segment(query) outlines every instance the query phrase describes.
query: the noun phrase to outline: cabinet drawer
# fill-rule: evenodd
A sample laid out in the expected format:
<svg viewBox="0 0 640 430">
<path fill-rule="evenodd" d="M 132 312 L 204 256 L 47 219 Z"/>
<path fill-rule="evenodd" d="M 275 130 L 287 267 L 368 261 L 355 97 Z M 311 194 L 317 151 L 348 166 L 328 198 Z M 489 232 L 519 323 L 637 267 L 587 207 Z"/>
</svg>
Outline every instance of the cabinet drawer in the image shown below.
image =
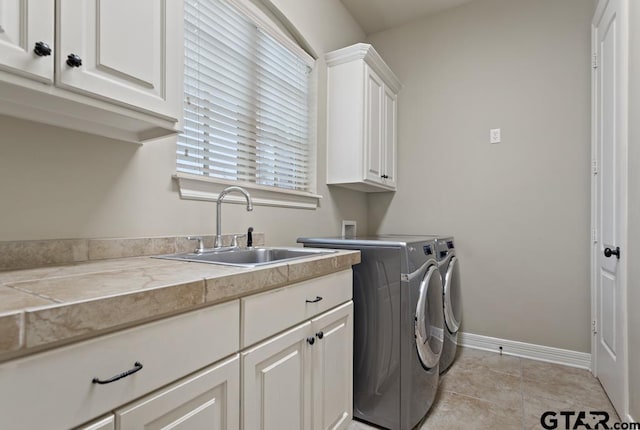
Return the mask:
<svg viewBox="0 0 640 430">
<path fill-rule="evenodd" d="M 6 363 L 0 365 L 0 404 L 3 412 L 0 416 L 0 428 L 13 430 L 47 428 L 56 429 L 71 428 L 122 405 L 236 352 L 239 347 L 239 302 L 235 301 L 184 314 Z M 94 378 L 107 379 L 133 368 L 137 361 L 144 367 L 137 372 L 114 382 L 102 385 L 91 382 Z"/>
<path fill-rule="evenodd" d="M 230 359 L 209 367 L 120 409 L 115 411 L 119 430 L 156 429 L 154 428 L 189 430 L 216 429 L 239 430 L 240 378 L 239 354 L 237 354 Z"/>
<path fill-rule="evenodd" d="M 243 320 L 242 333 L 242 346 L 246 347 L 321 313 L 351 299 L 352 295 L 352 271 L 351 269 L 259 294 L 250 296 L 241 300 Z"/>
</svg>

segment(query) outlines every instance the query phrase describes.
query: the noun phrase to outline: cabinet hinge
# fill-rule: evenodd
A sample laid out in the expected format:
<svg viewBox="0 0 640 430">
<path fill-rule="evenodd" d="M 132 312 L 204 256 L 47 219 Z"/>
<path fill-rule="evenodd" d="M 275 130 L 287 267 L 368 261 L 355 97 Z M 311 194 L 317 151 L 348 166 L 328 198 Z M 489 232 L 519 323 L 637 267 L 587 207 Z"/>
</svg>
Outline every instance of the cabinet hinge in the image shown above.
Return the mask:
<svg viewBox="0 0 640 430">
<path fill-rule="evenodd" d="M 597 328 L 597 324 L 596 320 L 593 320 L 592 323 L 592 331 L 593 335 L 596 335 L 598 333 Z"/>
<path fill-rule="evenodd" d="M 593 175 L 597 175 L 599 171 L 598 162 L 597 160 L 592 160 L 592 173 Z"/>
<path fill-rule="evenodd" d="M 596 53 L 592 54 L 592 67 L 593 69 L 597 69 L 598 67 L 598 57 Z"/>
<path fill-rule="evenodd" d="M 592 239 L 591 237 L 593 244 L 598 243 L 597 232 L 597 230 L 596 229 L 592 229 Z"/>
</svg>

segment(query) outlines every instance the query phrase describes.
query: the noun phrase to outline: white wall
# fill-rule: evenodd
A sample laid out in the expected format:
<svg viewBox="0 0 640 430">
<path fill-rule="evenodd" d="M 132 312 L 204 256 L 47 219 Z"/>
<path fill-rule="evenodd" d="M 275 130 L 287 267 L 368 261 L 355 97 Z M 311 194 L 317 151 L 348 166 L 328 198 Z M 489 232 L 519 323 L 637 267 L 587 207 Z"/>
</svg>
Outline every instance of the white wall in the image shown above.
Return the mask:
<svg viewBox="0 0 640 430">
<path fill-rule="evenodd" d="M 399 164 L 398 193 L 369 196 L 369 230 L 384 233 L 448 233 L 456 236 L 462 270 L 465 332 L 586 352 L 590 351 L 589 221 L 590 193 L 590 24 L 594 3 L 581 0 L 477 0 L 466 5 L 368 37 L 405 86 L 399 96 Z M 490 128 L 502 128 L 502 144 L 489 145 Z"/>
<path fill-rule="evenodd" d="M 180 200 L 171 176 L 175 171 L 175 137 L 140 146 L 0 116 L 0 240 L 15 240 L 102 237 L 135 237 L 196 234 L 212 234 L 215 230 L 215 203 Z M 248 214 L 242 206 L 228 204 L 223 206 L 223 229 L 225 233 L 245 231 L 249 225 L 266 234 L 267 244 L 293 244 L 299 235 L 323 235 L 340 233 L 341 219 L 355 219 L 363 230 L 367 229 L 366 197 L 359 193 L 338 189 L 328 189 L 325 184 L 325 152 L 326 66 L 320 58 L 318 96 L 318 192 L 324 196 L 319 209 L 315 211 L 258 207 Z M 363 40 L 365 34 L 338 0 L 278 0 L 274 2 L 303 35 L 318 55 Z"/>
<path fill-rule="evenodd" d="M 637 24 L 640 23 L 640 3 L 634 0 L 630 0 L 630 33 L 629 110 L 629 156 L 628 160 L 629 184 L 628 197 L 629 211 L 628 215 L 629 225 L 629 242 L 628 259 L 629 263 L 628 284 L 628 340 L 629 354 L 628 358 L 629 368 L 629 411 L 634 420 L 640 420 L 640 355 L 640 263 L 640 206 L 640 124 L 638 120 L 640 116 L 640 29 Z"/>
</svg>

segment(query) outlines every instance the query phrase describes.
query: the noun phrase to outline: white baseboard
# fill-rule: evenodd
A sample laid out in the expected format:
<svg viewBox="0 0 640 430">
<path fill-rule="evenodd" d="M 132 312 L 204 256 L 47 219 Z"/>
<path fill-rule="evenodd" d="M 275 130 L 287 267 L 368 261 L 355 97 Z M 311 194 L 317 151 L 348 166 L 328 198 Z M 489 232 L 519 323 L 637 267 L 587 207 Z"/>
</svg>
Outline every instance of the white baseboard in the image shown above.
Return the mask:
<svg viewBox="0 0 640 430">
<path fill-rule="evenodd" d="M 501 346 L 503 354 L 564 365 L 591 370 L 591 354 L 540 345 L 533 344 L 467 333 L 459 332 L 458 345 L 465 347 L 499 353 Z"/>
</svg>

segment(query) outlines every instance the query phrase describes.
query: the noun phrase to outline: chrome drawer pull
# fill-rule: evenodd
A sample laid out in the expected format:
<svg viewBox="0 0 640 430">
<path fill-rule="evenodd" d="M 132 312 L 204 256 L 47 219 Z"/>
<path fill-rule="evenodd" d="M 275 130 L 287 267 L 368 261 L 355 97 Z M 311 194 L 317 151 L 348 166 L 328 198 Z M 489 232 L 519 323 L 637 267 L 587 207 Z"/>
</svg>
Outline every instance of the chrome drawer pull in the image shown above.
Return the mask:
<svg viewBox="0 0 640 430">
<path fill-rule="evenodd" d="M 306 303 L 316 303 L 322 300 L 323 298 L 319 296 L 315 296 L 317 297 L 313 300 L 306 300 Z"/>
<path fill-rule="evenodd" d="M 106 380 L 101 380 L 98 378 L 93 378 L 92 383 L 97 384 L 106 384 L 114 382 L 120 379 L 124 378 L 141 370 L 144 366 L 139 362 L 135 362 L 133 368 Z"/>
</svg>

